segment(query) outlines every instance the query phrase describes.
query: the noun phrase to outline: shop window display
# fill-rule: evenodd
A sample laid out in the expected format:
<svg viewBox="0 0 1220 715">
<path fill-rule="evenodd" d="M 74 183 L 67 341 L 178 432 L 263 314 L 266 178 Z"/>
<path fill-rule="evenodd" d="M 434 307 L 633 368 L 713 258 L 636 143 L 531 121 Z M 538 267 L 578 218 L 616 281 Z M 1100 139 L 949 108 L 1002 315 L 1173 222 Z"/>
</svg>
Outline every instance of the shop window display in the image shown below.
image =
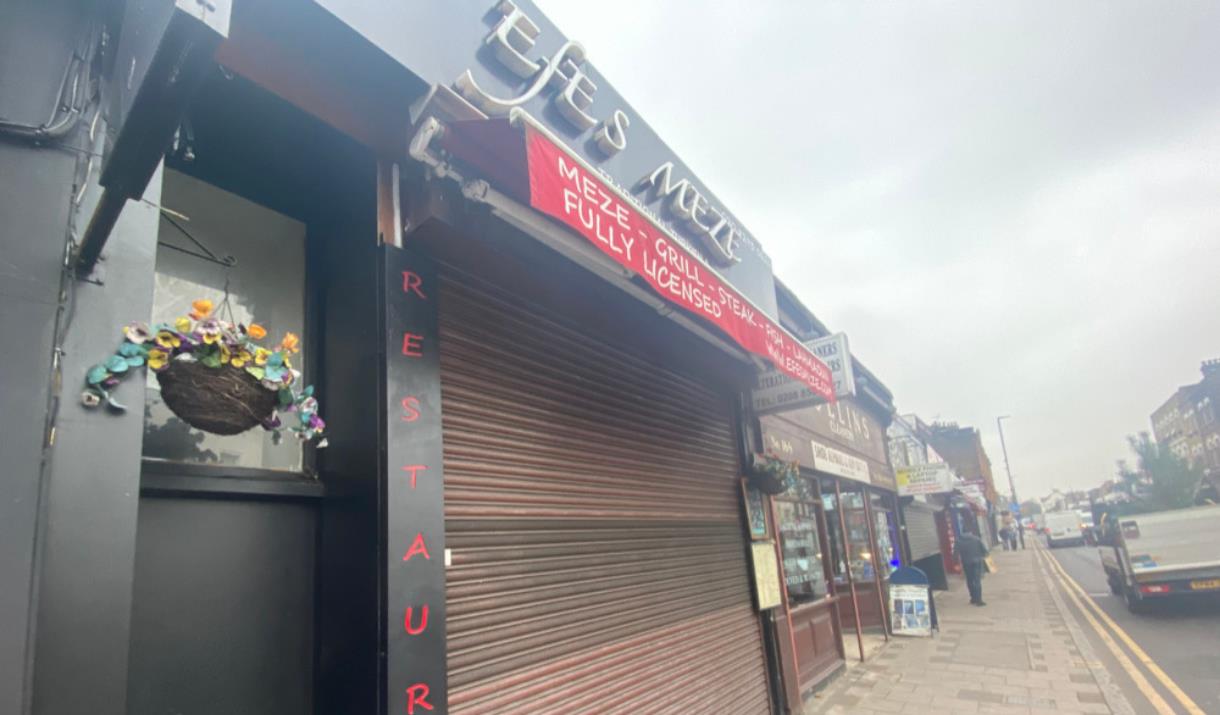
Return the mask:
<svg viewBox="0 0 1220 715">
<path fill-rule="evenodd" d="M 818 533 L 817 506 L 811 483 L 806 478 L 799 478 L 800 485 L 783 498 L 776 501 L 776 512 L 778 516 L 784 567 L 789 597 L 795 601 L 805 601 L 823 597 L 828 592 L 823 565 L 823 554 Z"/>
<path fill-rule="evenodd" d="M 886 578 L 901 565 L 901 555 L 898 549 L 898 526 L 896 517 L 892 509 L 887 508 L 885 497 L 877 494 L 871 494 L 871 499 L 874 522 L 874 532 L 878 553 L 877 563 L 880 567 L 882 576 Z"/>
<path fill-rule="evenodd" d="M 846 528 L 848 545 L 850 552 L 852 578 L 858 582 L 873 580 L 876 556 L 872 551 L 869 540 L 869 527 L 867 521 L 867 513 L 862 495 L 858 492 L 842 492 L 844 524 Z"/>
</svg>

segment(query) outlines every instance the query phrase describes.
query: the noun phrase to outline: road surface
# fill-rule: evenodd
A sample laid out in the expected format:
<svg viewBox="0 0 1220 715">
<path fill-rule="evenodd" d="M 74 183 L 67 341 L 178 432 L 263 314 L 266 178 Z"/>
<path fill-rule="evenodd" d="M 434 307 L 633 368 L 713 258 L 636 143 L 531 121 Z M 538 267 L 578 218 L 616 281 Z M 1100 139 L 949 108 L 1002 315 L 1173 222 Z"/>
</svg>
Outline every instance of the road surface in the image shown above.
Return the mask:
<svg viewBox="0 0 1220 715">
<path fill-rule="evenodd" d="M 1121 597 L 1110 594 L 1096 547 L 1066 547 L 1047 550 L 1078 589 L 1067 582 L 1060 587 L 1075 593 L 1078 599 L 1065 598 L 1100 658 L 1137 713 L 1163 713 L 1167 712 L 1182 713 L 1220 713 L 1220 599 L 1203 603 L 1158 605 L 1167 606 L 1142 615 L 1130 614 Z M 1084 602 L 1085 597 L 1095 605 L 1101 613 Z M 1037 547 L 1033 539 L 1027 538 L 1028 546 Z"/>
</svg>

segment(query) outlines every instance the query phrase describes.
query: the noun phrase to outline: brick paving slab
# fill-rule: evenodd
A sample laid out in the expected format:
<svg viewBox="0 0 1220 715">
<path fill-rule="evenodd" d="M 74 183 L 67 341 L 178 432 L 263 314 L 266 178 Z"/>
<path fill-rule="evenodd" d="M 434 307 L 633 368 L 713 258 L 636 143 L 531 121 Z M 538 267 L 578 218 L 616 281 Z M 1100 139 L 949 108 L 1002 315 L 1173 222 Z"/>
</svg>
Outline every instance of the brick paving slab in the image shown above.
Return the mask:
<svg viewBox="0 0 1220 715">
<path fill-rule="evenodd" d="M 999 569 L 984 579 L 985 607 L 970 607 L 962 578 L 952 578 L 950 592 L 935 592 L 941 632 L 929 639 L 896 637 L 867 663 L 849 670 L 817 695 L 807 700 L 802 715 L 853 713 L 893 713 L 1039 715 L 1084 715 L 1094 713 L 1128 714 L 1130 706 L 1120 695 L 1104 691 L 1086 657 L 1082 655 L 1074 621 L 1065 618 L 1057 594 L 1052 593 L 1032 549 L 1014 552 L 993 552 Z"/>
</svg>

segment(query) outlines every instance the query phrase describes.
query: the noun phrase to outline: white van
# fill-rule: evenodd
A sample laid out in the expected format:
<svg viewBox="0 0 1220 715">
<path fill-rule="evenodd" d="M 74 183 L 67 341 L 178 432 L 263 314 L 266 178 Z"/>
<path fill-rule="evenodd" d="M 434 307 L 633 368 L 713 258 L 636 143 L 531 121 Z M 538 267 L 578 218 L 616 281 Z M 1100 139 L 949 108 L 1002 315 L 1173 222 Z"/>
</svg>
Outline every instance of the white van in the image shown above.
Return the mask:
<svg viewBox="0 0 1220 715">
<path fill-rule="evenodd" d="M 1052 548 L 1062 545 L 1084 545 L 1083 523 L 1080 515 L 1074 511 L 1063 511 L 1046 514 L 1045 519 L 1045 525 L 1048 546 Z"/>
</svg>

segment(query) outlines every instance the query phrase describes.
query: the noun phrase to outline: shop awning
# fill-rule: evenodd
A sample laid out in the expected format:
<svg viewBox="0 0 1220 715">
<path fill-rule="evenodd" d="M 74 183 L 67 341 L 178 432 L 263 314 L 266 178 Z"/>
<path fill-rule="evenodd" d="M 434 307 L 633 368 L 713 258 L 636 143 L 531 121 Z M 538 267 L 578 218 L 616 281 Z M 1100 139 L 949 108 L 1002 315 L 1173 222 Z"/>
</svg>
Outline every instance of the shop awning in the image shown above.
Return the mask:
<svg viewBox="0 0 1220 715">
<path fill-rule="evenodd" d="M 561 141 L 523 112 L 515 112 L 510 119 L 487 119 L 447 122 L 436 143 L 454 160 L 473 169 L 501 193 L 561 223 L 645 283 L 664 300 L 713 325 L 743 350 L 764 359 L 829 402 L 835 399 L 831 371 L 813 352 L 758 308 L 645 212 L 630 195 L 607 183 L 597 171 L 563 147 Z"/>
</svg>

